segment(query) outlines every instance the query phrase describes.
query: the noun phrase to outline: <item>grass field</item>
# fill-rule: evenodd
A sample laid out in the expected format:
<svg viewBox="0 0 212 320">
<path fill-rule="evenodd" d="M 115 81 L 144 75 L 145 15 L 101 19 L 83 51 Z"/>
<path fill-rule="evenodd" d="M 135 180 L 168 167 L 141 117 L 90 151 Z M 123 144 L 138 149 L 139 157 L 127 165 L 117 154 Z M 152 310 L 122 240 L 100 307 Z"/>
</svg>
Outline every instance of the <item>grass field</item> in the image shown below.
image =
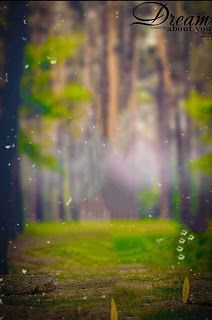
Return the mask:
<svg viewBox="0 0 212 320">
<path fill-rule="evenodd" d="M 209 231 L 198 235 L 187 230 L 175 222 L 159 220 L 148 219 L 141 221 L 117 221 L 98 223 L 47 222 L 38 224 L 30 224 L 26 226 L 25 234 L 20 236 L 18 240 L 10 245 L 10 264 L 12 273 L 21 274 L 23 269 L 27 270 L 27 274 L 39 274 L 44 273 L 53 274 L 58 280 L 58 290 L 54 293 L 40 297 L 34 296 L 17 299 L 6 297 L 3 301 L 8 308 L 18 307 L 22 308 L 32 306 L 30 319 L 41 319 L 46 312 L 45 318 L 54 319 L 51 313 L 53 309 L 55 315 L 62 307 L 64 319 L 74 319 L 74 309 L 80 314 L 89 310 L 95 310 L 94 314 L 90 319 L 109 319 L 108 316 L 111 297 L 115 299 L 119 313 L 119 319 L 188 319 L 206 319 L 199 316 L 208 316 L 208 309 L 201 310 L 202 306 L 187 306 L 181 304 L 182 284 L 186 274 L 195 284 L 197 280 L 201 291 L 201 281 L 210 281 L 211 258 L 210 253 L 211 234 Z M 101 314 L 96 316 L 96 312 Z M 75 319 L 84 319 L 80 317 Z"/>
</svg>

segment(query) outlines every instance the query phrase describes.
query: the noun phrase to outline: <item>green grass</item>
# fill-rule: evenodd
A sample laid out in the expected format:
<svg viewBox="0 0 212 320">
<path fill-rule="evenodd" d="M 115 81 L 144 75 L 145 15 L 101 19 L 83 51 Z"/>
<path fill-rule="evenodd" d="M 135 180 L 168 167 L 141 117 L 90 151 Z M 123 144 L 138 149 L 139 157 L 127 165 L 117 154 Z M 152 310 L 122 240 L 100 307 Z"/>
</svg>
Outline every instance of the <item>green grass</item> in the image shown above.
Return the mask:
<svg viewBox="0 0 212 320">
<path fill-rule="evenodd" d="M 18 260 L 18 254 L 11 262 L 11 271 L 20 274 L 22 268 L 26 268 L 28 274 L 50 273 L 55 275 L 64 291 L 62 296 L 46 295 L 40 299 L 36 297 L 26 297 L 20 300 L 5 297 L 6 304 L 49 308 L 53 306 L 57 308 L 96 308 L 103 306 L 109 310 L 111 296 L 115 299 L 120 315 L 119 320 L 124 319 L 128 316 L 135 316 L 142 319 L 145 312 L 140 307 L 144 304 L 160 303 L 154 316 L 154 306 L 151 315 L 147 314 L 145 319 L 177 319 L 178 315 L 186 318 L 189 313 L 185 310 L 173 312 L 159 311 L 164 301 L 181 301 L 182 289 L 182 283 L 186 274 L 190 279 L 198 277 L 208 279 L 210 278 L 211 259 L 210 255 L 211 231 L 199 234 L 194 234 L 177 223 L 172 221 L 166 221 L 159 219 L 148 219 L 139 221 L 118 221 L 95 223 L 52 222 L 32 223 L 27 226 L 24 234 L 19 237 L 15 250 L 19 252 L 22 258 Z M 184 248 L 182 252 L 176 252 L 179 245 Z M 180 253 L 186 257 L 182 260 L 177 259 Z M 93 279 L 97 281 L 95 285 L 89 283 Z M 178 242 L 182 239 L 186 240 L 182 245 Z M 115 284 L 107 284 L 115 278 Z M 106 281 L 106 284 L 101 285 L 101 281 Z M 187 239 L 192 235 L 192 240 Z M 186 234 L 182 235 L 182 229 Z M 105 299 L 101 298 L 104 293 Z M 26 257 L 25 262 L 22 256 Z M 82 285 L 82 289 L 77 281 Z M 86 295 L 86 300 L 82 299 Z"/>
<path fill-rule="evenodd" d="M 187 230 L 187 235 L 181 235 L 182 226 L 172 221 L 166 221 L 158 219 L 147 219 L 140 221 L 119 221 L 95 223 L 49 222 L 29 224 L 26 228 L 24 237 L 35 239 L 33 244 L 30 244 L 22 249 L 26 254 L 41 258 L 48 259 L 52 262 L 55 269 L 61 269 L 61 274 L 67 274 L 67 269 L 87 268 L 92 269 L 110 268 L 121 265 L 134 265 L 138 264 L 170 270 L 172 268 L 183 269 L 196 268 L 194 269 L 204 268 L 210 270 L 210 248 L 211 234 L 209 231 L 203 234 L 195 235 Z M 177 252 L 177 246 L 183 247 L 183 252 Z M 182 260 L 178 260 L 179 253 L 186 257 Z M 182 237 L 186 241 L 182 244 L 178 243 Z M 194 239 L 188 240 L 190 234 L 194 235 Z"/>
<path fill-rule="evenodd" d="M 53 259 L 56 267 L 63 269 L 77 267 L 93 268 L 123 264 L 139 264 L 162 265 L 166 262 L 166 265 L 171 264 L 174 260 L 176 256 L 173 250 L 177 235 L 179 232 L 179 225 L 173 222 L 158 220 L 147 220 L 143 221 L 134 221 L 130 222 L 124 221 L 117 221 L 110 223 L 73 223 L 69 222 L 61 223 L 56 222 L 50 223 L 31 224 L 26 228 L 25 237 L 35 237 L 35 243 L 26 247 L 25 253 L 38 257 Z"/>
</svg>

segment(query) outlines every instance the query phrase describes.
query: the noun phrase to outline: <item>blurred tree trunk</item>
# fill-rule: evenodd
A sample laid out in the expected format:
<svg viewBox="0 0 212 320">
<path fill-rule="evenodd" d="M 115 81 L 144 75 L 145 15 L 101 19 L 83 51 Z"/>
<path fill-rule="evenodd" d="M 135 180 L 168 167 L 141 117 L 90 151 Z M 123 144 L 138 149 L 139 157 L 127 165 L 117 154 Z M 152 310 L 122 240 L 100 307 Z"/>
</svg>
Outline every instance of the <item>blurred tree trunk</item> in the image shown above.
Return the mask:
<svg viewBox="0 0 212 320">
<path fill-rule="evenodd" d="M 23 232 L 24 228 L 24 223 L 23 204 L 22 194 L 21 179 L 21 164 L 19 160 L 21 158 L 17 149 L 15 155 L 14 153 L 12 168 L 13 168 L 13 170 L 12 174 L 14 183 L 13 194 L 13 201 L 15 205 L 15 207 L 14 209 L 16 213 L 16 219 L 17 231 L 19 232 Z"/>
<path fill-rule="evenodd" d="M 191 227 L 196 231 L 205 231 L 207 228 L 208 222 L 207 220 L 211 219 L 211 212 L 212 212 L 210 188 L 211 186 L 211 181 L 210 177 L 202 176 L 201 175 L 199 190 L 199 198 L 197 212 L 197 216 L 196 214 L 194 225 Z"/>
<path fill-rule="evenodd" d="M 39 223 L 40 222 L 44 220 L 44 216 L 43 199 L 42 189 L 43 183 L 43 173 L 41 169 L 39 167 L 37 170 L 36 180 L 36 184 L 35 205 L 35 211 L 36 219 Z"/>
<path fill-rule="evenodd" d="M 80 219 L 80 209 L 77 203 L 73 201 L 72 200 L 71 209 L 71 217 L 73 221 L 79 221 Z"/>
<path fill-rule="evenodd" d="M 129 28 L 130 23 L 128 20 L 128 8 L 129 10 L 128 4 L 124 3 L 124 4 L 119 5 L 118 26 L 118 34 L 119 42 L 118 46 L 119 60 L 119 76 L 120 80 L 119 93 L 119 109 L 120 111 L 125 109 L 126 108 L 126 104 L 128 93 L 128 88 L 127 84 L 128 80 L 129 65 L 131 62 L 129 58 L 129 52 L 131 49 L 129 46 L 129 41 L 133 41 L 135 37 L 135 33 L 132 33 L 132 39 L 129 39 Z M 131 28 L 130 28 L 131 31 L 133 29 Z"/>
<path fill-rule="evenodd" d="M 182 53 L 178 35 L 177 33 L 175 37 L 171 34 L 169 32 L 165 38 L 163 32 L 160 32 L 160 41 L 161 45 L 159 47 L 161 54 L 162 61 L 163 67 L 165 71 L 164 76 L 164 83 L 166 90 L 167 100 L 171 107 L 172 113 L 174 117 L 175 127 L 176 153 L 177 159 L 177 172 L 179 179 L 180 208 L 180 213 L 181 221 L 187 225 L 189 224 L 191 207 L 190 200 L 190 179 L 188 167 L 188 160 L 190 156 L 190 145 L 191 135 L 190 126 L 187 132 L 187 136 L 186 140 L 183 140 L 183 132 L 181 126 L 182 121 L 181 118 L 181 112 L 179 108 L 179 95 L 176 89 L 180 85 L 184 84 L 184 88 L 183 96 L 188 95 L 189 90 L 188 79 L 184 75 L 185 70 L 183 68 L 179 70 L 177 69 L 175 64 L 179 63 L 181 57 L 186 55 L 183 66 L 188 68 L 189 61 L 188 63 L 189 56 L 187 51 Z M 187 44 L 185 45 L 184 50 L 188 50 Z M 188 156 L 186 157 L 186 152 L 188 146 Z M 176 43 L 178 44 L 177 49 L 176 48 Z M 163 113 L 163 118 L 166 117 Z M 189 121 L 187 121 L 188 126 Z"/>
<path fill-rule="evenodd" d="M 64 220 L 65 218 L 65 213 L 64 194 L 64 174 L 63 172 L 59 172 L 58 191 L 58 213 L 59 219 Z M 64 150 L 63 146 L 64 140 L 63 128 L 61 124 L 58 124 L 57 141 L 57 148 L 59 152 L 60 150 L 59 157 L 59 164 L 62 170 L 63 168 L 64 170 L 64 156 L 63 152 Z"/>
<path fill-rule="evenodd" d="M 190 225 L 192 221 L 191 212 L 191 175 L 189 171 L 189 163 L 191 156 L 192 129 L 192 124 L 189 115 L 185 114 L 185 125 L 184 136 L 181 127 L 179 103 L 175 97 L 176 102 L 175 105 L 176 136 L 177 146 L 178 161 L 179 179 L 179 187 L 181 203 L 181 219 L 186 225 Z M 190 61 L 191 57 L 190 55 L 191 41 L 190 36 L 188 32 L 184 32 L 182 40 L 180 42 L 179 35 L 177 39 L 169 38 L 170 44 L 170 50 L 174 51 L 174 44 L 178 43 L 178 59 L 183 58 L 183 67 L 181 70 L 181 76 L 179 76 L 179 81 L 183 84 L 184 88 L 183 95 L 183 99 L 186 100 L 190 92 Z M 183 4 L 183 2 L 176 2 L 177 10 L 178 15 L 185 15 Z"/>
<path fill-rule="evenodd" d="M 39 45 L 43 43 L 46 39 L 50 31 L 50 27 L 52 23 L 52 16 L 51 11 L 54 3 L 52 2 L 34 1 L 29 2 L 30 8 L 30 16 L 29 18 L 31 30 L 31 40 L 30 38 L 31 43 Z M 35 173 L 35 186 L 34 190 L 35 194 L 35 201 L 31 203 L 30 210 L 34 212 L 36 221 L 43 221 L 45 217 L 44 212 L 44 204 L 43 189 L 44 173 L 42 167 L 37 167 Z M 36 120 L 36 133 L 35 131 L 37 141 L 42 145 L 43 136 L 43 132 L 42 127 L 43 126 L 41 117 L 37 117 Z"/>
<path fill-rule="evenodd" d="M 100 42 L 101 35 L 100 34 L 100 20 L 98 19 L 100 12 L 101 4 L 93 1 L 83 1 L 82 4 L 86 14 L 85 15 L 84 28 L 86 31 L 86 38 L 84 46 L 84 53 L 83 60 L 84 64 L 83 77 L 83 82 L 84 86 L 92 92 L 94 96 L 91 102 L 88 103 L 88 104 L 93 116 L 93 121 L 95 125 L 100 124 L 101 120 L 99 97 L 100 97 L 99 83 L 100 71 L 100 67 L 98 61 L 99 60 Z"/>
<path fill-rule="evenodd" d="M 108 53 L 108 65 L 109 87 L 109 98 L 108 109 L 109 113 L 108 124 L 108 136 L 111 141 L 113 137 L 115 132 L 117 118 L 118 100 L 118 85 L 119 87 L 118 78 L 118 59 L 117 24 L 117 19 L 116 17 L 117 5 L 111 1 L 107 1 L 106 10 L 106 14 L 108 17 L 108 49 L 107 47 Z"/>
<path fill-rule="evenodd" d="M 170 218 L 171 204 L 170 175 L 170 161 L 169 134 L 169 130 L 168 126 L 169 120 L 168 116 L 169 112 L 168 111 L 167 98 L 165 88 L 165 77 L 164 66 L 161 60 L 160 55 L 156 60 L 156 65 L 158 76 L 158 85 L 156 93 L 157 109 L 158 138 L 158 144 L 159 148 L 158 152 L 159 162 L 159 204 L 160 216 L 164 218 Z"/>
<path fill-rule="evenodd" d="M 122 110 L 128 109 L 132 114 L 132 117 L 135 113 L 136 105 L 136 88 L 135 88 L 137 77 L 138 72 L 139 52 L 138 41 L 141 35 L 138 28 L 137 29 L 132 26 L 129 28 L 131 16 L 129 15 L 131 9 L 130 6 L 130 3 L 119 3 L 118 11 L 118 33 L 119 41 L 118 45 L 119 59 L 119 77 L 120 81 L 119 88 L 119 109 Z"/>
<path fill-rule="evenodd" d="M 108 108 L 109 100 L 109 75 L 107 63 L 108 57 L 107 42 L 108 44 L 108 17 L 106 13 L 106 1 L 105 1 L 101 3 L 101 14 L 100 19 L 101 21 L 100 32 L 102 36 L 102 48 L 101 69 L 101 74 L 100 79 L 101 85 L 100 89 L 101 91 L 100 100 L 101 110 L 101 114 L 100 118 L 101 122 L 102 137 L 107 140 L 109 136 L 108 129 L 108 124 L 109 112 Z"/>
<path fill-rule="evenodd" d="M 35 180 L 36 178 L 35 202 L 35 216 L 37 221 L 40 222 L 44 220 L 44 212 L 43 195 L 43 191 L 44 175 L 43 171 L 41 167 L 38 167 L 36 170 L 36 175 Z M 36 132 L 38 133 L 38 137 L 37 138 L 40 145 L 42 142 L 42 135 L 43 137 L 42 130 L 43 132 L 42 123 L 42 119 L 38 119 L 37 122 L 37 128 Z"/>
<path fill-rule="evenodd" d="M 159 202 L 160 214 L 163 218 L 171 218 L 171 195 L 172 197 L 171 188 L 171 154 L 170 144 L 171 134 L 169 125 L 170 121 L 170 105 L 172 93 L 172 85 L 171 80 L 169 74 L 169 68 L 167 62 L 166 40 L 164 36 L 163 31 L 158 31 L 157 35 L 158 39 L 157 53 L 156 58 L 156 65 L 158 76 L 158 84 L 156 93 L 157 107 L 158 140 L 159 150 L 158 154 L 159 156 L 159 182 L 160 198 Z"/>
<path fill-rule="evenodd" d="M 105 1 L 107 2 L 102 2 L 101 13 L 101 25 L 102 45 L 103 55 L 101 63 L 101 113 L 102 133 L 102 137 L 110 140 L 113 138 L 115 131 L 117 114 L 118 104 L 118 54 L 117 31 L 116 4 L 110 1 Z"/>
<path fill-rule="evenodd" d="M 182 222 L 187 225 L 189 224 L 191 204 L 190 206 L 190 197 L 189 178 L 189 174 L 188 169 L 185 164 L 186 162 L 183 140 L 182 135 L 181 125 L 180 114 L 178 103 L 178 101 L 177 100 L 174 104 L 175 127 L 176 136 L 176 140 L 177 162 L 177 169 L 179 180 L 180 205 L 180 217 Z"/>
<path fill-rule="evenodd" d="M 24 42 L 22 38 L 26 35 L 26 26 L 23 22 L 27 14 L 27 9 L 25 1 L 8 2 L 9 9 L 7 19 L 7 29 L 5 37 L 5 73 L 9 77 L 3 90 L 3 98 L 0 113 L 0 156 L 1 160 L 0 173 L 0 253 L 0 274 L 5 274 L 7 271 L 7 247 L 9 238 L 16 230 L 17 219 L 21 220 L 21 216 L 17 218 L 17 215 L 21 213 L 13 210 L 16 209 L 16 203 L 13 203 L 14 189 L 15 191 L 16 186 L 12 172 L 12 166 L 14 163 L 14 157 L 17 156 L 17 143 L 18 121 L 18 110 L 20 102 L 19 89 L 23 65 L 22 65 L 24 50 Z M 11 146 L 8 149 L 4 146 Z"/>
</svg>

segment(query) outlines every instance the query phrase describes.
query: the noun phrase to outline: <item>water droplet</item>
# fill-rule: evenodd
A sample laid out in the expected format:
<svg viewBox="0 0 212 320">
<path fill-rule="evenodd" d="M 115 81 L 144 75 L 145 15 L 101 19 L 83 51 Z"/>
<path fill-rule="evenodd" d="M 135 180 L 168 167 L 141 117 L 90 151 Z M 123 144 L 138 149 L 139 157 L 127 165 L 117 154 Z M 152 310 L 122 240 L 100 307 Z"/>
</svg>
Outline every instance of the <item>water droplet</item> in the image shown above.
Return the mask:
<svg viewBox="0 0 212 320">
<path fill-rule="evenodd" d="M 5 78 L 4 82 L 6 82 L 7 84 L 8 80 L 8 73 L 5 73 Z"/>
</svg>

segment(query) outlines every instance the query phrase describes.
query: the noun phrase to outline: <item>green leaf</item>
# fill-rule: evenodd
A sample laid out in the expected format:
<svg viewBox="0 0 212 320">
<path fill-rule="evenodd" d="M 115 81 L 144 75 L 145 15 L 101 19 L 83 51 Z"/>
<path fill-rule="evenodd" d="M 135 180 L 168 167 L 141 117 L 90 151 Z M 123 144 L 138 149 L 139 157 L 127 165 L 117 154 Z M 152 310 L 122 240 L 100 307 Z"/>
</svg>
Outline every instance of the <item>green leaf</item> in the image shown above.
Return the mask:
<svg viewBox="0 0 212 320">
<path fill-rule="evenodd" d="M 187 303 L 189 296 L 190 286 L 188 277 L 185 277 L 185 279 L 183 285 L 182 299 L 183 303 Z"/>
<path fill-rule="evenodd" d="M 19 150 L 20 153 L 25 155 L 28 157 L 35 163 L 42 167 L 44 167 L 52 171 L 58 171 L 62 173 L 63 173 L 63 170 L 59 164 L 58 160 L 55 156 L 48 154 L 43 154 L 40 149 L 41 149 L 38 143 L 36 143 L 30 140 L 27 135 L 23 130 L 19 130 L 18 140 Z"/>
<path fill-rule="evenodd" d="M 185 102 L 185 108 L 186 110 L 197 126 L 205 125 L 209 125 L 211 123 L 212 119 L 212 97 L 201 95 L 194 91 L 192 91 L 189 97 Z"/>
<path fill-rule="evenodd" d="M 212 153 L 209 153 L 202 156 L 197 159 L 193 160 L 191 164 L 191 168 L 194 170 L 199 171 L 205 174 L 206 175 L 211 175 L 212 173 Z"/>
<path fill-rule="evenodd" d="M 116 304 L 114 299 L 112 297 L 111 302 L 111 320 L 118 320 L 118 314 Z"/>
</svg>

